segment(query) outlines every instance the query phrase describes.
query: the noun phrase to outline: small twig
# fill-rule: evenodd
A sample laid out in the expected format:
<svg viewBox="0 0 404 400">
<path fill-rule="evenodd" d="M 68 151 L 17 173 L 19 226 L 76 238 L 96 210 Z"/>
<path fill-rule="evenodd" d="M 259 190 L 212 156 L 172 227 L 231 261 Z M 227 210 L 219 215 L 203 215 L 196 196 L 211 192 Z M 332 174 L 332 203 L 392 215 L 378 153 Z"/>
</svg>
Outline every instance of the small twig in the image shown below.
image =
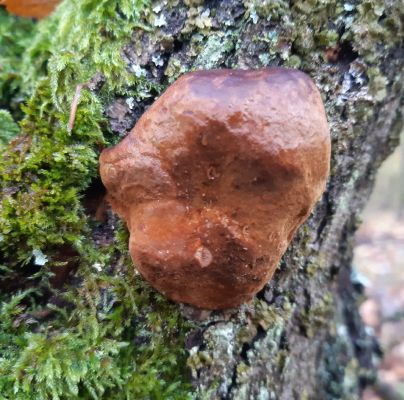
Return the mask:
<svg viewBox="0 0 404 400">
<path fill-rule="evenodd" d="M 72 101 L 70 115 L 67 129 L 68 129 L 69 134 L 71 132 L 74 126 L 75 119 L 77 110 L 77 108 L 80 98 L 82 89 L 84 88 L 88 88 L 88 82 L 81 84 L 77 85 L 75 93 Z"/>
<path fill-rule="evenodd" d="M 78 105 L 80 98 L 82 89 L 88 89 L 92 91 L 96 90 L 100 90 L 102 86 L 105 82 L 105 77 L 101 73 L 97 72 L 90 80 L 90 81 L 82 83 L 76 86 L 75 93 L 71 104 L 71 108 L 69 120 L 67 128 L 69 133 L 71 132 L 74 126 L 77 110 Z"/>
</svg>

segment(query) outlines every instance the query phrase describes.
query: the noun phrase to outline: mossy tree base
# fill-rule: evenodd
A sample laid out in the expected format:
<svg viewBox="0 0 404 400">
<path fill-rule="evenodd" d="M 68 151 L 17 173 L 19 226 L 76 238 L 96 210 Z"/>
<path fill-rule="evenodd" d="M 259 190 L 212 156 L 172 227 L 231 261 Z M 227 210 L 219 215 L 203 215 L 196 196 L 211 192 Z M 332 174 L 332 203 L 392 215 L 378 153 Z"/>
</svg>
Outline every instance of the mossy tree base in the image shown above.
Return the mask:
<svg viewBox="0 0 404 400">
<path fill-rule="evenodd" d="M 362 288 L 352 271 L 352 243 L 360 212 L 370 192 L 377 168 L 398 142 L 402 121 L 403 75 L 402 10 L 398 1 L 361 0 L 355 5 L 337 0 L 317 1 L 176 1 L 152 2 L 137 0 L 72 0 L 63 2 L 54 15 L 36 25 L 10 17 L 0 10 L 0 21 L 24 29 L 25 34 L 0 39 L 0 48 L 14 42 L 16 47 L 6 53 L 9 69 L 0 71 L 0 105 L 12 113 L 0 113 L 0 138 L 4 142 L 17 131 L 10 115 L 19 120 L 18 102 L 32 96 L 24 107 L 20 135 L 5 149 L 0 160 L 1 189 L 0 218 L 1 275 L 0 286 L 0 394 L 6 399 L 121 399 L 131 398 L 282 399 L 357 399 L 363 387 L 374 379 L 374 341 L 365 331 L 357 310 Z M 260 68 L 279 65 L 302 69 L 314 79 L 323 96 L 332 133 L 332 169 L 327 191 L 285 255 L 274 278 L 251 303 L 233 311 L 208 313 L 169 303 L 145 284 L 135 273 L 127 253 L 127 235 L 117 218 L 109 213 L 103 223 L 94 219 L 94 193 L 99 182 L 97 162 L 99 152 L 125 135 L 145 109 L 162 90 L 182 73 L 193 69 L 222 68 Z M 83 91 L 73 131 L 66 130 L 74 88 L 99 73 L 106 79 L 101 90 Z M 51 275 L 69 265 L 74 267 L 63 289 L 55 289 Z"/>
</svg>

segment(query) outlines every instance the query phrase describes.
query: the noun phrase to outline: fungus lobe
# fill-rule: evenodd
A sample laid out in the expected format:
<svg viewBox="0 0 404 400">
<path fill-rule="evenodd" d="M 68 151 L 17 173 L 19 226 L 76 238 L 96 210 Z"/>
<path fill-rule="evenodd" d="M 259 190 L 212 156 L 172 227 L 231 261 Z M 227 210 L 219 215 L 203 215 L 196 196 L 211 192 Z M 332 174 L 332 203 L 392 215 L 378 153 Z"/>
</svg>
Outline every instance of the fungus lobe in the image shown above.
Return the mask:
<svg viewBox="0 0 404 400">
<path fill-rule="evenodd" d="M 37 18 L 43 18 L 50 14 L 61 0 L 0 0 L 0 5 L 6 6 L 8 12 L 15 14 L 19 16 Z"/>
<path fill-rule="evenodd" d="M 153 287 L 173 300 L 208 309 L 231 308 L 251 299 L 271 278 L 280 259 L 297 229 L 306 219 L 324 190 L 330 163 L 330 135 L 321 96 L 311 79 L 302 72 L 279 68 L 258 70 L 221 70 L 201 71 L 185 74 L 168 88 L 143 115 L 128 136 L 117 145 L 102 152 L 100 159 L 100 170 L 112 207 L 127 223 L 130 233 L 129 249 L 133 260 L 140 273 Z"/>
</svg>

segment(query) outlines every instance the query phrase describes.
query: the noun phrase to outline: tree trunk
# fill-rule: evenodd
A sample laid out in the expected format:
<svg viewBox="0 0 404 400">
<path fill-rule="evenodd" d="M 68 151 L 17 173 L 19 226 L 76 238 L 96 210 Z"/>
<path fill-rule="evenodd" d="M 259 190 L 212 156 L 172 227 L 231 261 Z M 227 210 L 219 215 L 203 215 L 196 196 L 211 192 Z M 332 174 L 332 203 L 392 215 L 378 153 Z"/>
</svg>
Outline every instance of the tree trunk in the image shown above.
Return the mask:
<svg viewBox="0 0 404 400">
<path fill-rule="evenodd" d="M 403 54 L 399 2 L 359 0 L 351 4 L 343 1 L 256 1 L 252 0 L 196 1 L 180 1 L 154 2 L 147 8 L 145 25 L 135 28 L 131 39 L 123 48 L 122 55 L 131 72 L 161 89 L 185 71 L 197 69 L 232 68 L 253 69 L 274 66 L 284 66 L 301 69 L 313 78 L 323 97 L 332 136 L 332 152 L 331 173 L 326 191 L 307 222 L 301 227 L 283 258 L 275 275 L 252 303 L 227 312 L 207 312 L 178 305 L 185 317 L 194 321 L 186 336 L 187 362 L 196 399 L 358 399 L 365 386 L 375 379 L 374 355 L 378 351 L 376 341 L 365 329 L 358 312 L 358 306 L 363 294 L 363 287 L 352 266 L 353 237 L 359 222 L 359 215 L 371 191 L 376 171 L 381 163 L 397 144 L 402 123 L 403 76 L 402 72 Z M 140 101 L 121 91 L 110 92 L 108 104 L 103 105 L 112 132 L 121 136 L 127 133 L 150 102 L 150 97 Z"/>
<path fill-rule="evenodd" d="M 400 219 L 404 219 L 404 187 L 402 184 L 398 195 L 397 213 L 397 217 Z M 401 144 L 400 163 L 400 167 L 399 171 L 398 176 L 399 181 L 404 181 L 404 145 Z M 401 137 L 404 137 L 403 133 Z"/>
</svg>

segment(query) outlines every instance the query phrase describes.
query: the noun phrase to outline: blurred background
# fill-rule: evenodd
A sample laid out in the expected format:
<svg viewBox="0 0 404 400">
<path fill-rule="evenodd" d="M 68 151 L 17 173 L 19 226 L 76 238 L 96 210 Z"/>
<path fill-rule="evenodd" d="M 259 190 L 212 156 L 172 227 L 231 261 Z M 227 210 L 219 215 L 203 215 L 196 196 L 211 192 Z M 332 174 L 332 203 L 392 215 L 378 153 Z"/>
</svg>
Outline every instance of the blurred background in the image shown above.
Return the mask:
<svg viewBox="0 0 404 400">
<path fill-rule="evenodd" d="M 361 306 L 361 313 L 365 322 L 378 338 L 384 354 L 384 358 L 379 367 L 378 375 L 381 383 L 379 389 L 367 390 L 364 395 L 364 400 L 389 399 L 404 399 L 404 131 L 401 136 L 401 144 L 396 150 L 384 163 L 378 173 L 374 190 L 370 200 L 362 216 L 363 222 L 356 235 L 356 242 L 354 264 L 365 285 L 367 298 Z"/>
</svg>

